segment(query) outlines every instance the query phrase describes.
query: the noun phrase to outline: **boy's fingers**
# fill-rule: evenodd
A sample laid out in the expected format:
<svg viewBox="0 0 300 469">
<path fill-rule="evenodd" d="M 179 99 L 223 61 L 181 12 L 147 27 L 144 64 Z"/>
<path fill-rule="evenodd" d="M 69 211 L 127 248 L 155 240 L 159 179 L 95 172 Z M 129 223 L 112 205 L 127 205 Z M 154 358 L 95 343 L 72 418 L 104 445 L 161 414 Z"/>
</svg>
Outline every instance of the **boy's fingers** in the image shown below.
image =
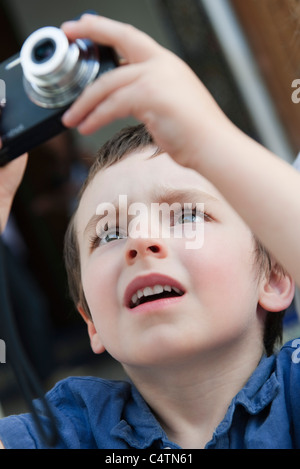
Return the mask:
<svg viewBox="0 0 300 469">
<path fill-rule="evenodd" d="M 62 29 L 70 39 L 83 38 L 88 38 L 97 43 L 113 47 L 127 62 L 134 63 L 146 60 L 153 55 L 159 46 L 151 37 L 130 25 L 106 18 L 88 14 L 84 14 L 78 21 L 73 21 L 67 22 L 62 25 Z"/>
<path fill-rule="evenodd" d="M 118 90 L 131 84 L 140 76 L 140 65 L 131 65 L 119 68 L 111 72 L 105 74 L 85 89 L 81 95 L 64 115 L 62 119 L 63 124 L 68 127 L 78 126 L 86 116 L 98 105 L 102 102 L 109 96 L 113 94 Z"/>
<path fill-rule="evenodd" d="M 93 111 L 83 120 L 78 128 L 79 132 L 85 135 L 93 133 L 100 127 L 107 125 L 116 120 L 124 118 L 134 114 L 133 111 L 133 107 L 135 102 L 134 98 L 135 94 L 132 91 L 132 85 L 128 85 L 128 86 L 121 88 L 93 109 Z"/>
</svg>

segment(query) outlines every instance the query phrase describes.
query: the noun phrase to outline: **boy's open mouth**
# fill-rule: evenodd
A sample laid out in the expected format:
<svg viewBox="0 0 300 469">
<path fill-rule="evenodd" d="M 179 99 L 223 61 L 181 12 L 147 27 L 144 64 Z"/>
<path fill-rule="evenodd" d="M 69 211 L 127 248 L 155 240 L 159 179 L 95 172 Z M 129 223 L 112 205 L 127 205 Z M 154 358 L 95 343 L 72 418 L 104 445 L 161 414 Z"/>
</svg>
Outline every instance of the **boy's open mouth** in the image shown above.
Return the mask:
<svg viewBox="0 0 300 469">
<path fill-rule="evenodd" d="M 159 300 L 170 298 L 174 298 L 183 296 L 185 292 L 182 286 L 175 279 L 159 274 L 149 274 L 149 275 L 138 277 L 131 282 L 126 289 L 124 302 L 127 307 L 133 309 L 142 304 L 153 302 Z"/>
<path fill-rule="evenodd" d="M 168 298 L 183 296 L 184 292 L 176 287 L 172 287 L 169 285 L 162 285 L 158 284 L 153 287 L 148 287 L 148 286 L 143 289 L 139 289 L 136 293 L 134 293 L 130 301 L 129 307 L 132 309 L 138 306 L 138 305 L 161 299 Z"/>
</svg>

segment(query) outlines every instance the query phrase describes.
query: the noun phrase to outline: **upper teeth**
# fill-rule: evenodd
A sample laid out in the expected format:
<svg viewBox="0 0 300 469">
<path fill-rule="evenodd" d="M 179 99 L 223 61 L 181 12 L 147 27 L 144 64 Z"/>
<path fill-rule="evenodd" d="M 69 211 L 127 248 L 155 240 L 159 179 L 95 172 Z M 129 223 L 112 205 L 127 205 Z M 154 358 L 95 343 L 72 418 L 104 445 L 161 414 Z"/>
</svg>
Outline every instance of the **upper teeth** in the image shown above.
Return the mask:
<svg viewBox="0 0 300 469">
<path fill-rule="evenodd" d="M 166 291 L 170 292 L 173 290 L 178 294 L 182 294 L 181 290 L 175 287 L 171 287 L 170 285 L 162 285 L 158 284 L 153 287 L 148 286 L 143 289 L 140 289 L 132 296 L 131 301 L 133 305 L 137 304 L 138 300 L 144 296 L 146 297 L 151 295 L 160 294 L 164 291 Z"/>
</svg>

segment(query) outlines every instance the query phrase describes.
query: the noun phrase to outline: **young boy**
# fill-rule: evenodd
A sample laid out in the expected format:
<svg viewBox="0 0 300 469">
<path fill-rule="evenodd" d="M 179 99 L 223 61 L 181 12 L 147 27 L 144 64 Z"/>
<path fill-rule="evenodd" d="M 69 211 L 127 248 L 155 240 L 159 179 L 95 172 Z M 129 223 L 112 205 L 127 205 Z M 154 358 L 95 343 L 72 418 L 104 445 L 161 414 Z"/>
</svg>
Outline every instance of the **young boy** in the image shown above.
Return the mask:
<svg viewBox="0 0 300 469">
<path fill-rule="evenodd" d="M 56 447 L 65 448 L 291 448 L 300 446 L 298 394 L 300 375 L 296 342 L 285 346 L 278 355 L 264 356 L 271 353 L 276 337 L 270 329 L 270 322 L 291 303 L 294 292 L 293 280 L 264 249 L 253 233 L 260 238 L 287 270 L 299 279 L 297 250 L 291 257 L 291 250 L 296 247 L 289 210 L 280 212 L 285 201 L 296 219 L 298 203 L 293 199 L 300 191 L 298 174 L 236 129 L 227 120 L 191 71 L 177 58 L 163 49 L 142 33 L 122 24 L 101 18 L 85 16 L 79 22 L 63 25 L 68 37 L 89 37 L 96 41 L 114 46 L 123 56 L 127 64 L 101 78 L 87 89 L 64 118 L 65 125 L 78 126 L 82 133 L 88 133 L 116 118 L 131 114 L 144 122 L 150 134 L 143 125 L 123 131 L 102 149 L 82 192 L 78 208 L 66 236 L 66 261 L 74 300 L 87 325 L 93 352 L 100 353 L 106 350 L 122 364 L 130 379 L 130 383 L 105 381 L 94 378 L 71 378 L 60 383 L 48 394 L 61 436 Z M 4 418 L 0 423 L 0 437 L 5 447 L 44 447 L 29 416 Z M 12 186 L 6 187 L 0 213 L 4 221 L 18 180 L 11 174 Z M 173 209 L 160 217 L 152 216 L 159 203 Z M 203 235 L 202 245 L 193 250 L 191 240 L 194 233 Z M 21 159 L 5 168 L 6 174 L 18 163 L 19 178 L 24 164 Z M 288 187 L 287 194 L 278 195 L 278 185 Z M 284 213 L 285 223 L 280 219 L 279 213 Z"/>
</svg>

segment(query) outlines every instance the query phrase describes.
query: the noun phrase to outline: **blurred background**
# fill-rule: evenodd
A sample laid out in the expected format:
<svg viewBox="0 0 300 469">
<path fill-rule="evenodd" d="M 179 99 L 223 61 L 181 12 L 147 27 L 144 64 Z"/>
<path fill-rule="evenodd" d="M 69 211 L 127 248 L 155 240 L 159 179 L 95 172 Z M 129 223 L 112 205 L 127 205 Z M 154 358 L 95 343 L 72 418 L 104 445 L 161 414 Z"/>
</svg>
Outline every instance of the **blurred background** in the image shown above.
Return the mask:
<svg viewBox="0 0 300 469">
<path fill-rule="evenodd" d="M 205 84 L 228 116 L 237 126 L 288 161 L 292 163 L 300 150 L 300 104 L 292 101 L 293 81 L 300 78 L 300 4 L 297 0 L 52 0 L 0 0 L 0 62 L 17 53 L 28 35 L 42 26 L 59 26 L 65 20 L 74 18 L 89 9 L 102 15 L 133 24 L 182 57 L 193 69 Z M 107 354 L 96 356 L 91 353 L 85 326 L 76 311 L 68 296 L 66 277 L 62 257 L 63 236 L 74 206 L 77 192 L 85 177 L 99 147 L 117 130 L 130 123 L 134 123 L 134 119 L 127 119 L 108 126 L 90 137 L 81 138 L 76 132 L 68 131 L 31 151 L 27 171 L 15 201 L 7 229 L 4 236 L 9 260 L 7 271 L 16 321 L 24 347 L 45 389 L 49 389 L 57 380 L 70 375 L 91 374 L 107 378 L 123 378 L 123 371 Z M 26 410 L 8 359 L 5 364 L 0 364 L 0 404 L 4 415 Z M 285 339 L 298 335 L 299 325 L 295 303 L 287 313 L 285 321 Z"/>
</svg>

